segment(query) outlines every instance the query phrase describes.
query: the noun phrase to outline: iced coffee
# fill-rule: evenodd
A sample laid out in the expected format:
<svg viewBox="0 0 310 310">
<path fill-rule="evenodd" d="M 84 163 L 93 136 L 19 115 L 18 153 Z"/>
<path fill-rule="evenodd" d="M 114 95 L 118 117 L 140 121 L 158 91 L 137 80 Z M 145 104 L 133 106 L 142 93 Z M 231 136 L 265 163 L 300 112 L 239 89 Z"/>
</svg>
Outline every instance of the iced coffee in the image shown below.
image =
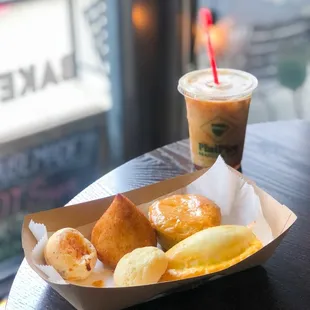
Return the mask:
<svg viewBox="0 0 310 310">
<path fill-rule="evenodd" d="M 218 85 L 214 83 L 211 69 L 192 71 L 184 76 L 179 81 L 178 89 L 185 97 L 189 130 L 192 161 L 197 168 L 210 167 L 215 161 L 220 154 L 223 157 L 226 163 L 237 169 L 240 167 L 243 151 L 244 142 L 249 109 L 252 94 L 257 85 L 257 79 L 252 75 L 243 71 L 228 69 L 218 69 L 219 81 Z"/>
</svg>

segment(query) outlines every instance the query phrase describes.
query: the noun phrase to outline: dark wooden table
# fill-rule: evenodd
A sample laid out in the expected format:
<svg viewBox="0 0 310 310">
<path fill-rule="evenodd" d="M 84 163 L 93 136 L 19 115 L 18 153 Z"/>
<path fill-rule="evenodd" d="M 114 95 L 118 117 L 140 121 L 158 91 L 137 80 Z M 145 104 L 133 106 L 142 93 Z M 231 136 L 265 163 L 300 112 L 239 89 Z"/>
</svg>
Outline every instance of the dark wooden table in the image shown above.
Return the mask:
<svg viewBox="0 0 310 310">
<path fill-rule="evenodd" d="M 174 294 L 134 307 L 133 309 L 267 309 L 310 309 L 310 123 L 303 121 L 290 121 L 286 122 L 267 123 L 248 126 L 244 157 L 242 165 L 243 173 L 257 182 L 257 184 L 294 211 L 299 218 L 272 258 L 263 267 L 258 267 L 224 278 L 217 280 L 190 291 Z M 181 141 L 146 154 L 125 164 L 106 175 L 90 186 L 73 199 L 70 203 L 82 202 L 129 190 L 189 172 L 193 169 L 189 156 L 188 141 Z M 7 305 L 7 310 L 26 310 L 35 309 L 68 310 L 74 308 L 48 286 L 24 261 L 19 270 L 12 287 Z"/>
</svg>

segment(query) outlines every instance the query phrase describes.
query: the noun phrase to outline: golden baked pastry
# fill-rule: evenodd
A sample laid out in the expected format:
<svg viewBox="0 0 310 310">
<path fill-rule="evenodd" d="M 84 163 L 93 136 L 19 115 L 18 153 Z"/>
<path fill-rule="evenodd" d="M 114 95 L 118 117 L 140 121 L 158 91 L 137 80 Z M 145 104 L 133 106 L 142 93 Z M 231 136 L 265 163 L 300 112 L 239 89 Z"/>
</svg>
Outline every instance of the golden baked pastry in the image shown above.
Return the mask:
<svg viewBox="0 0 310 310">
<path fill-rule="evenodd" d="M 262 248 L 262 244 L 250 229 L 244 226 L 230 225 L 224 225 L 203 230 L 182 241 L 165 253 L 169 260 L 167 271 L 163 276 L 161 281 L 179 280 L 212 273 L 220 271 L 238 263 L 256 252 Z"/>
<path fill-rule="evenodd" d="M 221 221 L 221 213 L 219 207 L 213 202 L 204 196 L 188 194 L 186 195 L 174 195 L 155 202 L 149 207 L 149 219 L 153 227 L 156 229 L 159 242 L 164 249 L 167 250 L 182 240 L 192 235 L 197 232 L 210 227 L 220 225 Z"/>
<path fill-rule="evenodd" d="M 116 286 L 130 286 L 145 285 L 155 283 L 157 283 L 166 270 L 168 265 L 168 259 L 163 251 L 155 247 L 145 247 L 136 249 L 122 257 L 118 263 L 114 272 L 114 282 Z"/>
<path fill-rule="evenodd" d="M 118 193 L 115 197 L 112 203 L 108 209 L 96 223 L 92 231 L 91 240 L 97 251 L 98 257 L 103 263 L 112 267 L 115 268 L 120 259 L 126 254 L 139 247 L 152 246 L 156 246 L 156 234 L 148 220 L 143 214 L 132 202 L 122 195 Z"/>
<path fill-rule="evenodd" d="M 93 270 L 97 260 L 97 254 L 96 250 L 89 240 L 87 240 L 78 230 L 71 228 L 64 228 L 54 233 L 49 239 L 44 250 L 44 256 L 47 264 L 53 266 L 65 280 L 82 280 L 87 278 Z"/>
</svg>

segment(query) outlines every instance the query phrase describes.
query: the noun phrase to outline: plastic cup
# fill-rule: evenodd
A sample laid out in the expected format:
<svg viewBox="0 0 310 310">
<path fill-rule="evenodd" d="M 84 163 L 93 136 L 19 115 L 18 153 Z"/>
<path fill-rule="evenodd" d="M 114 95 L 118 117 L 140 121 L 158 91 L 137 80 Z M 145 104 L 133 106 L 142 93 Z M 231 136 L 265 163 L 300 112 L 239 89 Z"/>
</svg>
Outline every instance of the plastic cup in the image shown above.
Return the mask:
<svg viewBox="0 0 310 310">
<path fill-rule="evenodd" d="M 257 79 L 252 75 L 243 71 L 231 69 L 218 69 L 219 85 L 214 83 L 211 69 L 204 69 L 190 72 L 184 75 L 179 81 L 178 88 L 179 92 L 183 94 L 186 102 L 192 160 L 196 168 L 211 167 L 220 154 L 227 164 L 238 170 L 241 165 L 248 115 L 252 94 L 258 84 Z"/>
</svg>

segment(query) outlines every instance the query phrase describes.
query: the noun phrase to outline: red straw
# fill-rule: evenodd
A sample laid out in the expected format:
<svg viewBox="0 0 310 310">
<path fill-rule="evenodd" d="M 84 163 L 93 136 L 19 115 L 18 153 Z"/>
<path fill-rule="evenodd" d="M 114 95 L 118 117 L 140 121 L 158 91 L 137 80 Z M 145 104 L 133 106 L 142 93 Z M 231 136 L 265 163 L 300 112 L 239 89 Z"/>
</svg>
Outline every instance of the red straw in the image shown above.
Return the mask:
<svg viewBox="0 0 310 310">
<path fill-rule="evenodd" d="M 219 84 L 216 62 L 213 48 L 211 42 L 210 34 L 209 31 L 209 27 L 213 24 L 211 11 L 210 10 L 206 8 L 202 8 L 200 11 L 200 19 L 203 27 L 206 31 L 207 35 L 207 47 L 208 55 L 214 79 L 215 84 Z"/>
</svg>

